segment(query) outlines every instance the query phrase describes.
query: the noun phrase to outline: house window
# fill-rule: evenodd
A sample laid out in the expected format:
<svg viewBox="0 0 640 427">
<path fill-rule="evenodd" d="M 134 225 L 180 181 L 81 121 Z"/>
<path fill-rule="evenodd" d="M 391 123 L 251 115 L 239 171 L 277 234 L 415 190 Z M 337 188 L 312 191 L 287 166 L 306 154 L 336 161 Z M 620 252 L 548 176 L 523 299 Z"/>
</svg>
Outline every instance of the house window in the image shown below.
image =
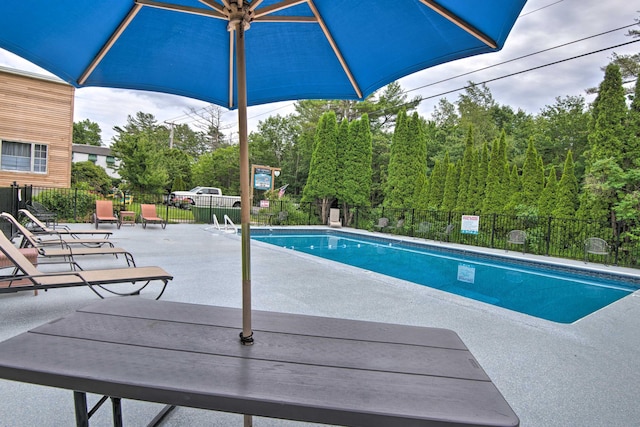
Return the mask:
<svg viewBox="0 0 640 427">
<path fill-rule="evenodd" d="M 88 161 L 90 161 L 94 163 L 97 161 L 97 155 L 95 154 L 88 154 Z"/>
<path fill-rule="evenodd" d="M 47 153 L 48 149 L 47 145 L 31 143 L 23 143 L 7 141 L 0 141 L 1 146 L 0 163 L 0 169 L 6 171 L 13 171 L 47 173 Z"/>
<path fill-rule="evenodd" d="M 115 160 L 114 156 L 107 156 L 106 158 L 106 162 L 109 166 L 113 166 L 115 162 Z"/>
</svg>

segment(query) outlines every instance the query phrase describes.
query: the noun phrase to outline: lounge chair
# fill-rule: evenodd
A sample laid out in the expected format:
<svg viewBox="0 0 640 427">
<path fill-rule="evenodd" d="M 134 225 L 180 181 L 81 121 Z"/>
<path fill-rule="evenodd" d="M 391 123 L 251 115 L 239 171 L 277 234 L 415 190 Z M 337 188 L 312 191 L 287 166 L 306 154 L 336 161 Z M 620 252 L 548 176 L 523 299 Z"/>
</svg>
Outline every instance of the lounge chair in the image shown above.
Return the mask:
<svg viewBox="0 0 640 427">
<path fill-rule="evenodd" d="M 7 212 L 2 212 L 0 217 L 12 223 L 17 228 L 20 230 L 22 235 L 27 235 L 32 238 L 35 243 L 39 246 L 58 246 L 61 248 L 67 248 L 71 246 L 81 245 L 83 246 L 96 248 L 105 246 L 114 247 L 113 242 L 108 239 L 101 239 L 97 238 L 93 239 L 86 239 L 74 238 L 64 239 L 62 234 L 46 235 L 52 238 L 47 239 L 43 238 L 44 234 L 35 235 L 19 223 L 17 219 Z"/>
<path fill-rule="evenodd" d="M 610 245 L 603 239 L 595 237 L 590 237 L 585 240 L 584 245 L 584 262 L 587 263 L 589 254 L 598 255 L 604 256 L 604 262 L 606 266 L 609 262 L 610 250 Z"/>
<path fill-rule="evenodd" d="M 50 211 L 41 204 L 37 202 L 33 201 L 26 205 L 27 210 L 40 220 L 45 222 L 48 227 L 50 223 L 55 227 L 57 223 L 57 215 L 53 212 Z"/>
<path fill-rule="evenodd" d="M 76 230 L 71 230 L 67 225 L 58 226 L 55 228 L 51 228 L 42 222 L 27 209 L 21 209 L 17 212 L 25 217 L 26 217 L 31 227 L 28 227 L 32 233 L 37 234 L 64 235 L 68 235 L 74 238 L 81 238 L 78 236 L 87 235 L 104 235 L 104 238 L 108 238 L 113 233 L 110 231 Z"/>
<path fill-rule="evenodd" d="M 117 215 L 114 213 L 112 201 L 108 200 L 96 200 L 96 211 L 94 215 L 95 228 L 98 229 L 100 223 L 115 223 L 118 229 L 121 227 L 121 222 Z"/>
<path fill-rule="evenodd" d="M 88 270 L 48 273 L 39 271 L 11 242 L 4 234 L 0 232 L 0 250 L 13 264 L 19 272 L 11 277 L 0 277 L 0 293 L 16 292 L 24 290 L 35 290 L 82 286 L 87 286 L 101 298 L 103 298 L 98 289 L 117 295 L 137 295 L 153 281 L 160 281 L 164 284 L 156 300 L 161 297 L 169 281 L 174 277 L 160 267 L 133 267 L 116 269 L 94 270 Z M 105 287 L 106 285 L 130 283 L 136 286 L 134 290 L 123 292 L 118 292 Z"/>
<path fill-rule="evenodd" d="M 160 224 L 163 229 L 166 227 L 166 220 L 158 216 L 156 210 L 156 206 L 152 204 L 141 204 L 141 216 L 142 224 L 143 228 L 146 228 L 147 224 Z"/>
<path fill-rule="evenodd" d="M 440 242 L 447 241 L 448 243 L 450 236 L 450 235 L 454 228 L 454 224 L 448 224 L 444 229 L 435 233 L 437 238 Z"/>
<path fill-rule="evenodd" d="M 374 225 L 374 229 L 375 228 L 379 231 L 383 231 L 389 224 L 389 219 L 385 217 L 381 217 L 380 219 L 379 217 L 378 223 Z"/>
<path fill-rule="evenodd" d="M 340 218 L 340 210 L 336 208 L 332 208 L 330 209 L 329 222 L 328 226 L 335 228 L 341 228 L 342 224 Z"/>
<path fill-rule="evenodd" d="M 78 264 L 75 258 L 76 256 L 97 255 L 113 255 L 117 258 L 119 254 L 124 256 L 128 266 L 135 266 L 135 262 L 132 254 L 123 248 L 109 247 L 84 247 L 78 248 L 73 245 L 69 245 L 62 239 L 62 248 L 55 248 L 48 244 L 42 244 L 35 235 L 11 215 L 7 213 L 1 213 L 0 217 L 8 221 L 16 227 L 23 240 L 20 246 L 26 248 L 31 247 L 38 251 L 39 255 L 48 259 L 57 258 L 62 258 L 62 263 L 69 263 L 72 269 L 78 268 L 82 269 Z M 73 243 L 78 240 L 70 240 Z"/>
<path fill-rule="evenodd" d="M 511 230 L 507 235 L 505 246 L 505 251 L 507 251 L 507 245 L 511 244 L 512 245 L 522 245 L 523 251 L 522 249 L 523 255 L 526 251 L 527 232 L 520 230 Z"/>
</svg>

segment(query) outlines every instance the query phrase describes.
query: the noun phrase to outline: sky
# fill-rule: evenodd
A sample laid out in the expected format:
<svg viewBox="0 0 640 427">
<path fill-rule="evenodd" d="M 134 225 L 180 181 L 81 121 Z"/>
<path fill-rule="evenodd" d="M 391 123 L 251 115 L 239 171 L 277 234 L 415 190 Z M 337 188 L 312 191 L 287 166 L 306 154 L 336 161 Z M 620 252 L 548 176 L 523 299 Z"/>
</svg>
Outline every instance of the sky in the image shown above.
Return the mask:
<svg viewBox="0 0 640 427">
<path fill-rule="evenodd" d="M 621 29 L 601 36 L 595 35 L 633 24 L 640 18 L 640 5 L 628 0 L 529 0 L 515 24 L 501 52 L 476 56 L 444 64 L 408 76 L 398 81 L 409 97 L 420 96 L 424 99 L 417 109 L 422 117 L 429 119 L 440 99 L 445 97 L 454 104 L 470 80 L 477 84 L 485 82 L 497 103 L 537 115 L 545 107 L 554 104 L 557 97 L 582 96 L 590 103 L 594 95 L 586 95 L 585 90 L 599 85 L 604 75 L 603 69 L 610 61 L 614 52 L 620 55 L 640 52 L 640 42 L 611 49 L 613 46 L 634 41 L 627 34 L 630 28 Z M 126 125 L 128 114 L 133 116 L 140 111 L 153 114 L 159 123 L 168 122 L 194 125 L 192 110 L 200 111 L 209 104 L 198 100 L 160 93 L 102 88 L 82 88 L 75 91 L 74 122 L 87 119 L 101 126 L 103 145 L 109 145 L 114 134 L 113 127 Z M 277 114 L 284 116 L 294 112 L 293 101 L 248 107 L 249 132 L 256 130 L 259 122 Z M 48 75 L 48 73 L 35 65 L 0 48 L 0 66 Z M 222 108 L 222 131 L 233 140 L 237 140 L 237 112 Z M 557 61 L 564 61 L 555 65 L 543 66 Z M 537 70 L 525 71 L 539 66 Z"/>
</svg>

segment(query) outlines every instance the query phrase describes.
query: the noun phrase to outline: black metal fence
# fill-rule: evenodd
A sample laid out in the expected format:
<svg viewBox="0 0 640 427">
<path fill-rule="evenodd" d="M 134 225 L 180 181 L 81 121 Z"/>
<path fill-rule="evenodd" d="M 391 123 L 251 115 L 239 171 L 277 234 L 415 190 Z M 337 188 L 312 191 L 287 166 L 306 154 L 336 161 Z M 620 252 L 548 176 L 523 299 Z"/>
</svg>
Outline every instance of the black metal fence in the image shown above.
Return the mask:
<svg viewBox="0 0 640 427">
<path fill-rule="evenodd" d="M 440 240 L 469 245 L 519 251 L 524 250 L 528 253 L 572 259 L 584 259 L 584 240 L 590 237 L 600 237 L 608 242 L 612 250 L 611 259 L 615 265 L 640 268 L 640 245 L 633 241 L 619 238 L 620 230 L 605 236 L 595 221 L 564 218 L 542 217 L 522 217 L 496 214 L 480 215 L 477 235 L 466 233 L 461 229 L 462 213 L 422 210 L 357 207 L 349 210 L 346 218 L 341 211 L 342 224 L 355 228 L 435 240 Z M 240 209 L 229 206 L 219 206 L 211 200 L 208 204 L 183 207 L 171 205 L 167 194 L 121 193 L 117 192 L 108 195 L 75 189 L 41 188 L 14 184 L 11 188 L 0 188 L 0 209 L 16 215 L 18 210 L 35 201 L 40 203 L 56 214 L 59 221 L 68 222 L 92 222 L 96 199 L 109 199 L 113 201 L 115 211 L 125 210 L 140 213 L 140 203 L 156 204 L 158 213 L 170 223 L 213 223 L 214 217 L 222 223 L 225 214 L 236 224 L 240 224 Z M 286 198 L 261 203 L 251 208 L 251 223 L 257 225 L 318 225 L 326 223 L 317 204 L 296 202 Z M 512 230 L 523 230 L 528 234 L 526 247 L 511 247 L 507 242 L 507 234 Z M 380 218 L 388 218 L 388 224 L 380 227 Z M 0 226 L 5 233 L 7 225 L 0 221 Z M 601 262 L 605 260 L 594 256 L 592 261 Z M 444 232 L 451 223 L 449 234 Z"/>
</svg>

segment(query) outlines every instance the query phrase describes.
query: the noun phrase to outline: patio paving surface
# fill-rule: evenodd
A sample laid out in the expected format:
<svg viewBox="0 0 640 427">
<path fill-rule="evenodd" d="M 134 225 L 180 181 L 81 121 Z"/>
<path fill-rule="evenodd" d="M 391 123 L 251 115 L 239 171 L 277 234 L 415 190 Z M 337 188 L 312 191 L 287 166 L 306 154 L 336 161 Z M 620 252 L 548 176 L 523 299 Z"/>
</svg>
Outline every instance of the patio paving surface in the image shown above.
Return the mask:
<svg viewBox="0 0 640 427">
<path fill-rule="evenodd" d="M 638 426 L 640 410 L 637 400 L 640 381 L 640 290 L 572 324 L 554 323 L 408 282 L 259 242 L 251 243 L 253 309 L 453 329 L 457 332 L 518 415 L 523 426 Z M 159 265 L 175 276 L 161 300 L 235 307 L 241 307 L 241 244 L 239 236 L 220 232 L 206 225 L 188 224 L 169 224 L 165 230 L 152 225 L 144 229 L 139 225 L 117 228 L 110 225 L 99 226 L 113 231 L 113 242 L 133 253 L 138 266 Z M 0 427 L 75 426 L 72 392 L 64 390 L 0 380 Z M 65 315 L 97 300 L 96 295 L 87 287 L 49 290 L 36 296 L 31 292 L 0 295 L 0 341 Z M 242 426 L 242 416 L 188 408 L 178 408 L 164 421 L 163 426 Z M 123 404 L 124 426 L 145 426 L 163 406 L 158 404 L 126 400 Z M 86 257 L 79 260 L 83 268 L 107 268 L 127 265 L 122 258 Z M 312 424 L 255 417 L 253 426 L 308 426 Z M 111 413 L 108 404 L 92 417 L 90 426 L 112 426 Z M 584 263 L 508 252 L 509 256 L 530 258 L 585 267 Z M 640 276 L 640 270 L 623 269 L 589 263 L 587 267 Z M 76 229 L 91 229 L 90 224 L 72 224 Z M 155 294 L 144 292 L 141 297 L 154 298 Z M 434 245 L 461 246 L 430 241 Z M 90 404 L 100 397 L 90 395 Z"/>
</svg>

